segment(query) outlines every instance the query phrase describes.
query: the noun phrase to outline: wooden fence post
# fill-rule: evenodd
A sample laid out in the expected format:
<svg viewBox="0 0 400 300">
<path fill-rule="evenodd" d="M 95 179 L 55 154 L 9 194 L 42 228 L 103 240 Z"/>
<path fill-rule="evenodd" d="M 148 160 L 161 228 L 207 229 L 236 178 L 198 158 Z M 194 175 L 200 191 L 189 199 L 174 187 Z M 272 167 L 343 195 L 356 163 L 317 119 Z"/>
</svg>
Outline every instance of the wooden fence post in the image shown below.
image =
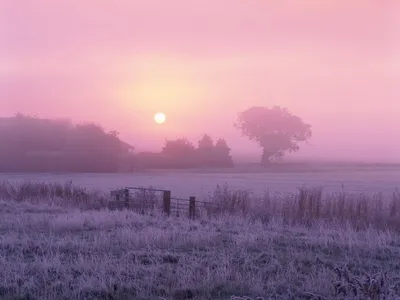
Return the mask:
<svg viewBox="0 0 400 300">
<path fill-rule="evenodd" d="M 189 199 L 189 216 L 191 219 L 195 219 L 195 197 L 193 196 L 192 195 Z"/>
<path fill-rule="evenodd" d="M 166 216 L 170 216 L 170 212 L 171 196 L 171 191 L 169 191 L 165 190 L 164 192 L 163 190 L 163 211 L 168 215 Z"/>
<path fill-rule="evenodd" d="M 128 210 L 129 206 L 129 197 L 130 199 L 129 194 L 129 189 L 125 188 L 127 189 L 124 189 L 124 194 L 125 206 Z"/>
</svg>

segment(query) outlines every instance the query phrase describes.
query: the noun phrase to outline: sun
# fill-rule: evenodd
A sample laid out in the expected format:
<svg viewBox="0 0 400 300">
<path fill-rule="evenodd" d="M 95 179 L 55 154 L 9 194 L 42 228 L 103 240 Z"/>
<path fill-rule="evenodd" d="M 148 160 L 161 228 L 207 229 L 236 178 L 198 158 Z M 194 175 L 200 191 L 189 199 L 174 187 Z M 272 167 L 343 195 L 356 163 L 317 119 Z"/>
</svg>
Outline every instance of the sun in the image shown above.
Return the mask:
<svg viewBox="0 0 400 300">
<path fill-rule="evenodd" d="M 158 124 L 163 124 L 166 120 L 166 115 L 164 114 L 165 113 L 159 112 L 155 114 L 154 117 L 154 121 Z"/>
</svg>

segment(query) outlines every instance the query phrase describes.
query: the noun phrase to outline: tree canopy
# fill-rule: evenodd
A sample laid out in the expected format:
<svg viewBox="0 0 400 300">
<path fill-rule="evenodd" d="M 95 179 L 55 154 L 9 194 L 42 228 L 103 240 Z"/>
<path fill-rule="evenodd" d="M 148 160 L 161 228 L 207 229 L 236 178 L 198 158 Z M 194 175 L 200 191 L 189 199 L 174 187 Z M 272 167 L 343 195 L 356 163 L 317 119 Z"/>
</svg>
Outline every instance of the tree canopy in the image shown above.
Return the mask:
<svg viewBox="0 0 400 300">
<path fill-rule="evenodd" d="M 210 150 L 214 148 L 214 143 L 212 139 L 208 134 L 204 134 L 204 136 L 199 140 L 198 145 L 198 149 L 201 150 L 206 150 L 204 151 Z"/>
<path fill-rule="evenodd" d="M 185 138 L 178 138 L 180 139 L 172 140 L 166 140 L 161 152 L 164 154 L 176 156 L 185 156 L 190 155 L 194 152 L 195 148 L 195 147 L 190 141 Z"/>
<path fill-rule="evenodd" d="M 121 158 L 129 152 L 122 145 L 116 131 L 106 132 L 101 126 L 91 123 L 74 125 L 68 120 L 39 119 L 35 117 L 18 114 L 13 117 L 0 119 L 0 169 L 8 171 L 69 171 L 100 172 L 114 172 L 118 170 Z"/>
<path fill-rule="evenodd" d="M 230 153 L 230 149 L 225 140 L 220 139 L 214 144 L 213 139 L 208 134 L 204 134 L 202 138 L 198 141 L 198 145 L 196 148 L 194 144 L 185 138 L 180 138 L 173 140 L 166 140 L 164 145 L 160 153 L 139 153 L 136 157 L 136 162 L 144 168 L 148 166 L 155 168 L 176 168 L 215 167 L 233 167 L 233 162 Z"/>
<path fill-rule="evenodd" d="M 273 159 L 278 159 L 284 156 L 285 152 L 295 152 L 300 149 L 299 142 L 307 142 L 312 135 L 311 125 L 304 123 L 301 118 L 291 113 L 288 109 L 277 106 L 271 108 L 258 106 L 252 107 L 239 113 L 237 121 L 234 125 L 237 129 L 241 131 L 242 135 L 258 143 L 263 151 L 261 162 L 266 164 Z"/>
</svg>

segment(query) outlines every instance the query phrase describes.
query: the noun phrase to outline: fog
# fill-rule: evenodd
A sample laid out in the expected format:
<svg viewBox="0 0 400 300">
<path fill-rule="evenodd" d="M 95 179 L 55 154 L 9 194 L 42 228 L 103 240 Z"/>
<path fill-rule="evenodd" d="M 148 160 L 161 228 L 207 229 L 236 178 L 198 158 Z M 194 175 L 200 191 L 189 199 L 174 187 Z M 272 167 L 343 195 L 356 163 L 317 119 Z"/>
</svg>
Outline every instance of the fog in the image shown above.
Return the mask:
<svg viewBox="0 0 400 300">
<path fill-rule="evenodd" d="M 258 160 L 261 152 L 257 144 L 240 135 L 233 125 L 239 112 L 253 106 L 283 106 L 312 126 L 313 136 L 309 143 L 302 145 L 298 153 L 289 155 L 287 159 L 310 160 L 350 160 L 384 162 L 400 162 L 399 118 L 400 113 L 400 4 L 396 1 L 355 0 L 351 1 L 318 0 L 298 1 L 274 1 L 148 0 L 144 1 L 126 0 L 115 2 L 103 0 L 69 1 L 38 0 L 23 3 L 19 1 L 0 1 L 0 117 L 10 116 L 17 112 L 48 118 L 68 118 L 75 122 L 92 121 L 119 132 L 122 139 L 141 150 L 159 150 L 166 138 L 186 137 L 195 143 L 206 132 L 214 138 L 225 138 L 232 149 L 232 155 L 239 159 Z M 166 114 L 167 122 L 161 125 L 154 122 L 153 115 L 160 110 Z"/>
</svg>

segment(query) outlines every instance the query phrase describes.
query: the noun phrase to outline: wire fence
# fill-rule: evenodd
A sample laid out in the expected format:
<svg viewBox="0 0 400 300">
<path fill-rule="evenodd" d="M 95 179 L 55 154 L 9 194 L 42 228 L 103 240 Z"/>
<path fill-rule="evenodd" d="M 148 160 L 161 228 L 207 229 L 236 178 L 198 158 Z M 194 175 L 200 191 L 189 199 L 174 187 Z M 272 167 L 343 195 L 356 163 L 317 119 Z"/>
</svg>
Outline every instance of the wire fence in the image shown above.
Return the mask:
<svg viewBox="0 0 400 300">
<path fill-rule="evenodd" d="M 135 187 L 125 187 L 127 188 L 111 191 L 111 196 L 116 200 L 116 207 L 121 208 L 130 209 L 142 214 L 150 214 L 157 211 L 163 211 L 166 215 L 179 217 L 184 216 L 194 219 L 204 214 L 211 215 L 217 214 L 220 210 L 220 205 L 216 203 L 196 200 L 194 196 L 187 198 L 171 197 L 171 191 L 167 190 L 149 188 Z"/>
</svg>

